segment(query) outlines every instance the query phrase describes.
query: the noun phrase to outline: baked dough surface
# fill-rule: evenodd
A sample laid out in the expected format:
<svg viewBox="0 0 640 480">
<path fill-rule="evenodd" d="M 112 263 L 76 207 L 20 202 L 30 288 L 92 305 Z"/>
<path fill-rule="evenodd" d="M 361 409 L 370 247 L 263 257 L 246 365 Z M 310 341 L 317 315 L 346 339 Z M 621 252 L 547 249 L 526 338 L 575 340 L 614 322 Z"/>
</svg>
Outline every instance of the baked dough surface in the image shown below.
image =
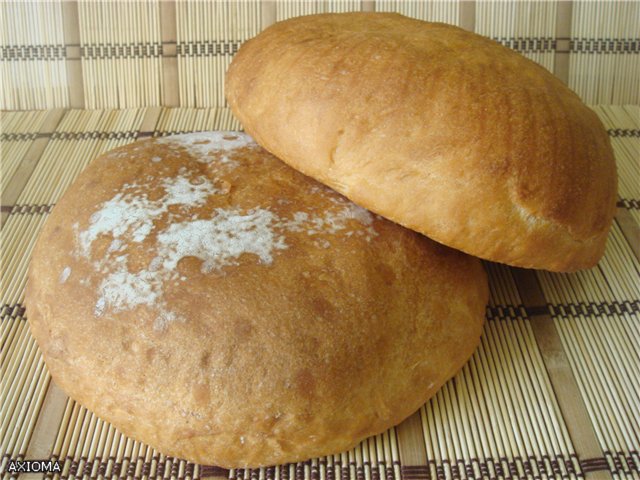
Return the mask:
<svg viewBox="0 0 640 480">
<path fill-rule="evenodd" d="M 446 245 L 486 259 L 518 266 L 568 272 L 594 266 L 602 255 L 615 211 L 617 180 L 614 158 L 607 134 L 597 115 L 557 78 L 537 64 L 491 40 L 450 25 L 424 22 L 389 13 L 347 13 L 297 17 L 271 26 L 241 47 L 227 72 L 226 93 L 229 104 L 246 129 L 265 148 L 296 169 L 333 188 L 360 205 Z"/>
<path fill-rule="evenodd" d="M 236 132 L 210 132 L 145 140 L 108 152 L 90 164 L 54 208 L 36 245 L 30 267 L 26 303 L 31 328 L 55 381 L 67 394 L 128 435 L 149 444 L 164 453 L 202 463 L 230 467 L 270 465 L 344 451 L 366 437 L 383 431 L 411 414 L 463 365 L 478 345 L 488 293 L 487 280 L 479 260 L 450 249 L 362 209 L 330 189 L 288 167 L 255 144 L 249 136 Z"/>
</svg>

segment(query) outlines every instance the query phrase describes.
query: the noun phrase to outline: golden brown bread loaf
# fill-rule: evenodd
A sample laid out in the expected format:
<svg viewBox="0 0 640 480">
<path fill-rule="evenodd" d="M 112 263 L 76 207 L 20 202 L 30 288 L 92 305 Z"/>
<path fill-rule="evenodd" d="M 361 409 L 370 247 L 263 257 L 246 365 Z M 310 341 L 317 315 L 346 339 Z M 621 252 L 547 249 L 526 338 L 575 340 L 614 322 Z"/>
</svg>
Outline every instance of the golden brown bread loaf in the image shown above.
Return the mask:
<svg viewBox="0 0 640 480">
<path fill-rule="evenodd" d="M 535 63 L 493 41 L 450 25 L 424 22 L 388 13 L 350 13 L 307 16 L 276 23 L 242 46 L 228 70 L 225 87 L 229 104 L 248 132 L 267 150 L 302 172 L 326 184 L 362 206 L 447 245 L 483 258 L 517 266 L 568 271 L 594 266 L 603 253 L 615 209 L 616 189 L 615 163 L 607 134 L 595 113 L 553 75 Z"/>
<path fill-rule="evenodd" d="M 212 132 L 146 140 L 106 153 L 89 165 L 58 203 L 44 227 L 33 254 L 26 297 L 29 322 L 54 380 L 72 397 L 125 433 L 166 453 L 205 464 L 233 467 L 283 463 L 346 450 L 367 436 L 381 432 L 411 414 L 463 365 L 478 344 L 488 293 L 486 278 L 479 260 L 443 246 L 366 211 L 326 187 L 286 166 L 240 133 Z"/>
</svg>

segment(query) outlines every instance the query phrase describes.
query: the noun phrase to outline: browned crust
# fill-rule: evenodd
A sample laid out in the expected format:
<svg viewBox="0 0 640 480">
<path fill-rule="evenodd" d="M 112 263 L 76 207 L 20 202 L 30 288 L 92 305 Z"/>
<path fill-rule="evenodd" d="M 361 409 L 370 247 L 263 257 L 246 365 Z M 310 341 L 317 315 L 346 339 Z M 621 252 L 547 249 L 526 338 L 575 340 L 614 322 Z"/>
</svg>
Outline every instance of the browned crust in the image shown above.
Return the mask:
<svg viewBox="0 0 640 480">
<path fill-rule="evenodd" d="M 158 253 L 157 238 L 173 224 L 193 217 L 212 218 L 214 209 L 233 206 L 245 211 L 267 207 L 284 219 L 299 211 L 335 212 L 348 203 L 342 197 L 281 163 L 262 149 L 245 147 L 227 154 L 239 165 L 229 171 L 194 161 L 183 147 L 147 140 L 107 153 L 92 163 L 62 197 L 45 225 L 33 253 L 26 296 L 27 312 L 32 330 L 54 379 L 67 394 L 130 436 L 169 454 L 204 464 L 233 467 L 275 464 L 343 451 L 364 438 L 387 429 L 412 413 L 463 365 L 478 344 L 489 288 L 480 262 L 376 216 L 369 226 L 352 219 L 337 233 L 320 233 L 322 241 L 305 230 L 285 232 L 287 248 L 274 253 L 272 264 L 261 263 L 255 254 L 244 253 L 235 262 L 205 275 L 195 257 L 183 258 L 176 268 L 186 281 L 168 281 L 156 303 L 118 311 L 108 308 L 96 317 L 96 305 L 101 283 L 114 267 L 98 273 L 95 266 L 107 258 L 113 235 L 105 232 L 94 240 L 86 257 L 78 249 L 78 237 L 86 230 L 100 206 L 135 182 L 144 186 L 140 193 L 156 199 L 163 196 L 162 181 L 181 172 L 190 178 L 204 177 L 227 188 L 227 193 L 209 196 L 205 204 L 176 207 L 172 214 L 156 217 L 153 230 L 142 242 L 134 242 L 130 234 L 121 235 L 130 271 L 144 270 Z M 156 304 L 163 302 L 182 319 L 155 329 Z"/>
<path fill-rule="evenodd" d="M 371 210 L 445 244 L 483 258 L 519 266 L 561 271 L 569 271 L 594 266 L 602 255 L 615 210 L 616 182 L 615 162 L 607 134 L 597 116 L 573 92 L 542 67 L 495 42 L 453 26 L 415 20 L 391 13 L 351 13 L 301 17 L 278 23 L 243 45 L 231 64 L 226 80 L 227 98 L 235 114 L 261 145 L 295 168 L 315 178 Z"/>
</svg>

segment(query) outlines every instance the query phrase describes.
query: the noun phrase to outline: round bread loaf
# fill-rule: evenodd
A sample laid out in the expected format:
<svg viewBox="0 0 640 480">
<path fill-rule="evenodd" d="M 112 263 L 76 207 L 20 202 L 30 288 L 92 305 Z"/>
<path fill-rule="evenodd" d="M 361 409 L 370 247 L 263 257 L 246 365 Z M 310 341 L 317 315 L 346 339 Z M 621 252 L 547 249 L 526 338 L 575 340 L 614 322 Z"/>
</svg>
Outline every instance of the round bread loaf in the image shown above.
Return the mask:
<svg viewBox="0 0 640 480">
<path fill-rule="evenodd" d="M 197 462 L 228 467 L 259 466 L 299 460 L 349 449 L 365 437 L 381 432 L 411 414 L 465 363 L 478 344 L 489 290 L 480 261 L 443 246 L 366 211 L 326 187 L 286 166 L 241 133 L 209 132 L 146 140 L 106 153 L 89 165 L 58 203 L 44 227 L 32 256 L 26 300 L 30 325 L 54 379 L 66 393 L 127 434 L 169 454 Z"/>
<path fill-rule="evenodd" d="M 242 46 L 227 72 L 226 93 L 231 108 L 257 142 L 296 169 L 328 185 L 360 205 L 449 246 L 483 258 L 512 265 L 567 272 L 595 265 L 602 255 L 615 208 L 617 176 L 609 138 L 597 116 L 559 80 L 539 65 L 487 38 L 445 24 L 429 23 L 387 13 L 348 13 L 300 17 L 275 24 Z"/>
</svg>

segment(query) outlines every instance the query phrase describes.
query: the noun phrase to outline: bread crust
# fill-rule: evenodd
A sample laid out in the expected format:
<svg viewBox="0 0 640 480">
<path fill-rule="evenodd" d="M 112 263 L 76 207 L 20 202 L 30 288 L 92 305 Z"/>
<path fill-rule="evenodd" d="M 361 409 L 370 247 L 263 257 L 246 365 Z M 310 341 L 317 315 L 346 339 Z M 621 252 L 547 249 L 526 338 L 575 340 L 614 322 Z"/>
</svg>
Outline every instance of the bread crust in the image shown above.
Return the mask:
<svg viewBox="0 0 640 480">
<path fill-rule="evenodd" d="M 479 342 L 488 294 L 487 278 L 479 261 L 361 209 L 331 190 L 285 165 L 240 133 L 216 132 L 141 141 L 104 154 L 87 167 L 52 210 L 33 252 L 26 295 L 27 313 L 32 331 L 54 380 L 66 393 L 124 433 L 170 455 L 200 463 L 231 467 L 253 467 L 295 461 L 346 450 L 367 436 L 379 433 L 410 415 L 465 363 Z"/>
<path fill-rule="evenodd" d="M 498 43 L 453 26 L 420 21 L 389 13 L 347 13 L 300 17 L 277 23 L 243 45 L 230 66 L 226 79 L 226 96 L 231 107 L 248 132 L 268 150 L 298 170 L 325 183 L 362 206 L 447 245 L 482 258 L 518 266 L 567 272 L 595 265 L 603 253 L 615 210 L 617 183 L 615 163 L 607 133 L 595 113 L 558 79 L 540 66 Z"/>
</svg>

